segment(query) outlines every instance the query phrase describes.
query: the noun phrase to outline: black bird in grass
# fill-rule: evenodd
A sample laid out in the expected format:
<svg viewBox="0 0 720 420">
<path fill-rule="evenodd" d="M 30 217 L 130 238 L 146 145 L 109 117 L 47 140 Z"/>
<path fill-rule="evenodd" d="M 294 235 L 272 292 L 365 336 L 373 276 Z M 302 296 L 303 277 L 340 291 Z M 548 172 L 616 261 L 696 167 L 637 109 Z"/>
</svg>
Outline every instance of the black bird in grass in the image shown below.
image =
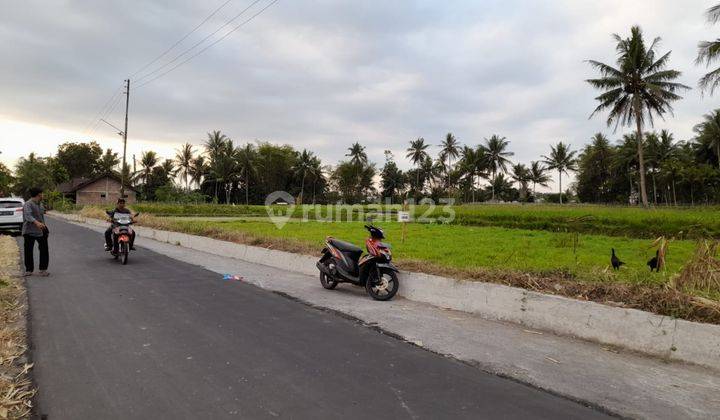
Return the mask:
<svg viewBox="0 0 720 420">
<path fill-rule="evenodd" d="M 659 267 L 660 269 L 659 262 L 659 250 L 657 250 L 656 253 L 655 257 L 648 261 L 647 265 L 650 267 L 650 271 L 652 272 L 654 271 L 659 272 Z"/>
<path fill-rule="evenodd" d="M 612 247 L 611 263 L 614 270 L 618 270 L 621 266 L 626 264 L 620 260 L 616 255 L 614 247 L 613 249 Z"/>
</svg>

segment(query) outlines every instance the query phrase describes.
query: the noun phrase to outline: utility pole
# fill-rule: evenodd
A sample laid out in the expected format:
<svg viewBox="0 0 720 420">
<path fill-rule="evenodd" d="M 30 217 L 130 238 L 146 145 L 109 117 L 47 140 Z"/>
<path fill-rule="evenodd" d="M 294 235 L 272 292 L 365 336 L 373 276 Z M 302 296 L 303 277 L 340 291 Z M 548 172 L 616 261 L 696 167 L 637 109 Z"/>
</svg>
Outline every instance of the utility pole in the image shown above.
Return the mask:
<svg viewBox="0 0 720 420">
<path fill-rule="evenodd" d="M 126 101 L 125 122 L 123 134 L 123 153 L 121 175 L 121 180 L 120 197 L 123 198 L 125 197 L 125 185 L 126 181 L 125 177 L 126 159 L 127 140 L 128 124 L 129 97 L 130 93 L 130 80 L 129 78 L 125 80 L 126 84 Z"/>
</svg>

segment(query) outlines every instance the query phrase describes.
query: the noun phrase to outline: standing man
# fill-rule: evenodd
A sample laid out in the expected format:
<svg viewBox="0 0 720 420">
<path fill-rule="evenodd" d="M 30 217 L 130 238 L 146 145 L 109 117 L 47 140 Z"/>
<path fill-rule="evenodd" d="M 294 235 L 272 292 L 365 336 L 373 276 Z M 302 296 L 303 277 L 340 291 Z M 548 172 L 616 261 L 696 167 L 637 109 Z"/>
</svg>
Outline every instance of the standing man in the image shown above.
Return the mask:
<svg viewBox="0 0 720 420">
<path fill-rule="evenodd" d="M 33 274 L 34 268 L 34 245 L 36 241 L 38 245 L 40 258 L 38 275 L 44 277 L 49 275 L 47 269 L 49 264 L 48 235 L 49 232 L 44 222 L 44 208 L 41 204 L 43 197 L 43 190 L 39 188 L 30 188 L 30 194 L 31 198 L 23 205 L 23 217 L 24 221 L 22 230 L 22 234 L 24 239 L 24 255 L 25 271 L 24 276 L 29 276 Z"/>
</svg>

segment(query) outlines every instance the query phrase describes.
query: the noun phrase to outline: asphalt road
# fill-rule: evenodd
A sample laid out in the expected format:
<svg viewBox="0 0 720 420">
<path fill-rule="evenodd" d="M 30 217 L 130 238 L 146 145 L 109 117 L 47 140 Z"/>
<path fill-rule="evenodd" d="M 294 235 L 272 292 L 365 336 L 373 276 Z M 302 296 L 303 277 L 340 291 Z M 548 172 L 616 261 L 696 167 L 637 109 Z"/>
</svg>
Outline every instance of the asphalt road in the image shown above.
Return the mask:
<svg viewBox="0 0 720 420">
<path fill-rule="evenodd" d="M 395 339 L 352 321 L 241 282 L 224 281 L 216 273 L 143 249 L 141 237 L 128 265 L 124 267 L 103 252 L 101 234 L 65 222 L 50 220 L 51 278 L 29 277 L 30 324 L 34 376 L 38 386 L 37 413 L 47 415 L 48 420 L 73 419 L 197 419 L 250 418 L 345 419 L 388 418 L 518 418 L 605 418 L 605 414 L 525 385 L 493 375 Z"/>
</svg>

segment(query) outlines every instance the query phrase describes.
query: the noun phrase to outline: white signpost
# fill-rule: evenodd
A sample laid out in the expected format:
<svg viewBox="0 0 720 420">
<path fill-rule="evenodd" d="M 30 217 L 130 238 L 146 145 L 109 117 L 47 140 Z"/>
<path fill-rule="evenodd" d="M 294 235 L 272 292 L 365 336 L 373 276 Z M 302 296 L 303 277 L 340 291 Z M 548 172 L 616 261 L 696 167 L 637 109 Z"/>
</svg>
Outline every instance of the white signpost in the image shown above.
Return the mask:
<svg viewBox="0 0 720 420">
<path fill-rule="evenodd" d="M 402 222 L 405 223 L 410 222 L 410 213 L 406 211 L 398 211 L 397 216 L 398 214 L 398 222 Z"/>
<path fill-rule="evenodd" d="M 402 222 L 402 243 L 406 242 L 405 241 L 406 231 L 407 222 L 408 224 L 410 221 L 410 212 L 406 211 L 398 211 L 397 216 L 398 214 L 398 222 Z"/>
</svg>

